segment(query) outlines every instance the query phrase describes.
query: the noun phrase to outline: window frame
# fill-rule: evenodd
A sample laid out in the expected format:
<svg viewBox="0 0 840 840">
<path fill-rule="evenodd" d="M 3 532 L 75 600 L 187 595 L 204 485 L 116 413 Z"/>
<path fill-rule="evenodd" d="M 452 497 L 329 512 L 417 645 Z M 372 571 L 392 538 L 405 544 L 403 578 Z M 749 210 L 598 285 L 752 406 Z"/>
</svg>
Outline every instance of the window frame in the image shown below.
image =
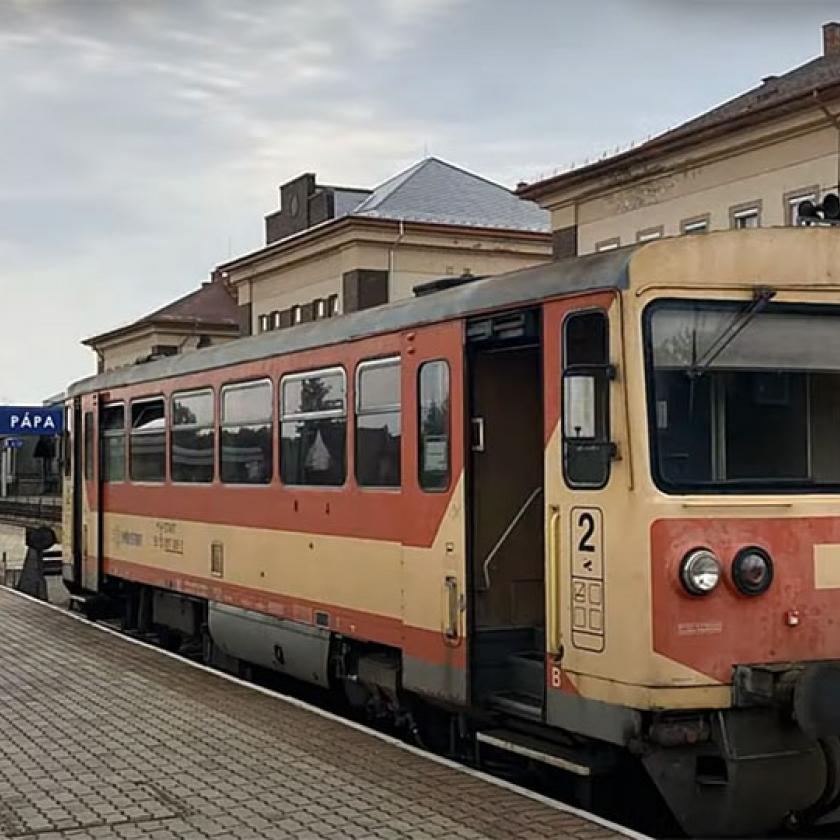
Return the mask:
<svg viewBox="0 0 840 840">
<path fill-rule="evenodd" d="M 762 224 L 763 204 L 761 199 L 745 202 L 729 207 L 729 213 L 730 229 L 734 230 L 749 229 L 753 229 L 748 226 L 740 227 L 738 221 L 745 218 L 755 217 L 757 221 L 755 228 L 761 228 Z"/>
<path fill-rule="evenodd" d="M 278 432 L 278 480 L 283 487 L 322 490 L 337 490 L 348 486 L 348 449 L 347 428 L 350 418 L 350 404 L 348 400 L 348 380 L 346 368 L 340 364 L 321 368 L 295 371 L 284 374 L 279 378 L 276 404 L 278 408 L 277 428 Z M 287 417 L 293 420 L 314 420 L 341 417 L 345 418 L 344 465 L 344 479 L 341 484 L 330 485 L 290 483 L 284 482 L 282 457 L 283 441 L 282 427 Z M 343 408 L 304 412 L 286 415 L 284 411 L 284 386 L 286 382 L 302 380 L 333 373 L 340 373 L 343 379 L 344 390 L 343 399 Z"/>
<path fill-rule="evenodd" d="M 214 473 L 219 483 L 228 487 L 259 488 L 266 488 L 271 486 L 275 481 L 274 466 L 275 458 L 274 454 L 276 421 L 274 414 L 274 383 L 270 376 L 265 376 L 255 379 L 236 380 L 224 383 L 218 388 L 218 398 L 215 410 L 215 423 L 214 427 L 217 439 L 214 443 L 215 454 Z M 224 416 L 224 395 L 226 391 L 240 389 L 262 383 L 267 383 L 269 387 L 269 398 L 270 414 L 268 421 L 272 450 L 269 460 L 270 471 L 268 480 L 264 482 L 232 482 L 224 480 L 222 470 L 222 444 L 223 432 L 226 426 L 241 426 L 250 424 L 236 423 L 225 423 Z"/>
<path fill-rule="evenodd" d="M 130 400 L 127 405 L 128 410 L 124 416 L 124 427 L 127 440 L 126 480 L 133 484 L 156 486 L 167 483 L 169 479 L 167 450 L 168 444 L 168 424 L 169 418 L 167 410 L 167 396 L 161 393 L 156 395 L 145 396 Z M 134 480 L 132 466 L 133 462 L 131 440 L 136 435 L 140 436 L 158 434 L 158 432 L 135 432 L 133 424 L 133 412 L 134 406 L 159 401 L 163 404 L 163 427 L 162 431 L 164 440 L 164 473 L 162 478 L 158 480 Z"/>
<path fill-rule="evenodd" d="M 444 356 L 422 360 L 416 368 L 416 404 L 415 408 L 416 418 L 416 434 L 415 447 L 417 455 L 416 462 L 416 472 L 419 489 L 425 493 L 448 493 L 452 486 L 453 469 L 452 456 L 452 366 L 449 359 Z M 447 396 L 448 400 L 446 445 L 447 459 L 446 485 L 439 487 L 430 487 L 424 484 L 423 479 L 422 442 L 421 438 L 422 430 L 422 423 L 421 410 L 422 404 L 421 381 L 421 374 L 424 367 L 431 364 L 444 364 L 447 372 Z"/>
<path fill-rule="evenodd" d="M 816 184 L 809 187 L 805 187 L 791 191 L 785 193 L 783 197 L 784 215 L 784 226 L 799 227 L 793 217 L 793 212 L 803 200 L 812 200 L 816 205 L 819 201 L 820 189 Z"/>
<path fill-rule="evenodd" d="M 619 236 L 614 236 L 594 243 L 594 253 L 602 253 L 616 250 L 621 247 L 621 241 Z"/>
<path fill-rule="evenodd" d="M 659 225 L 650 227 L 637 231 L 636 236 L 636 243 L 643 244 L 661 239 L 664 237 L 664 225 Z"/>
<path fill-rule="evenodd" d="M 84 452 L 83 465 L 84 463 L 83 475 L 85 481 L 93 481 L 96 474 L 95 465 L 95 454 L 96 448 L 94 443 L 95 433 L 95 416 L 93 410 L 86 410 L 83 415 L 83 444 Z"/>
<path fill-rule="evenodd" d="M 402 452 L 403 415 L 402 406 L 402 358 L 400 354 L 367 359 L 358 362 L 354 372 L 353 457 L 353 475 L 355 483 L 360 489 L 368 491 L 391 492 L 401 492 L 403 483 Z M 398 413 L 400 418 L 400 437 L 401 441 L 399 455 L 399 483 L 392 485 L 383 485 L 363 484 L 359 481 L 358 472 L 358 443 L 359 439 L 358 430 L 358 418 L 377 414 Z M 394 405 L 385 405 L 379 406 L 374 410 L 361 408 L 361 375 L 365 370 L 387 367 L 396 366 L 399 372 L 398 382 L 399 396 L 399 402 Z"/>
<path fill-rule="evenodd" d="M 660 445 L 658 433 L 655 381 L 655 369 L 653 361 L 652 320 L 658 310 L 695 303 L 711 306 L 745 303 L 736 299 L 727 298 L 661 297 L 648 301 L 641 313 L 642 339 L 645 391 L 645 416 L 647 421 L 648 457 L 647 468 L 654 486 L 664 495 L 671 498 L 695 496 L 707 498 L 717 495 L 725 496 L 752 495 L 762 496 L 787 495 L 823 497 L 840 492 L 840 482 L 833 484 L 827 483 L 816 490 L 796 484 L 769 487 L 765 484 L 701 484 L 689 482 L 678 484 L 664 478 L 660 468 Z M 807 313 L 815 308 L 837 309 L 840 324 L 840 304 L 821 303 L 797 301 L 791 302 L 783 301 L 772 305 L 775 309 L 788 313 Z"/>
<path fill-rule="evenodd" d="M 680 223 L 680 231 L 681 235 L 700 235 L 710 232 L 711 222 L 710 213 L 704 214 L 683 219 Z"/>
<path fill-rule="evenodd" d="M 99 430 L 100 452 L 99 460 L 100 478 L 101 483 L 114 484 L 124 483 L 128 481 L 128 436 L 126 426 L 126 422 L 128 415 L 126 400 L 118 400 L 100 405 L 99 410 Z M 103 467 L 106 447 L 102 445 L 104 440 L 116 437 L 119 435 L 123 437 L 123 479 L 113 480 Z M 123 424 L 121 432 L 117 433 L 103 429 L 104 414 L 109 410 L 120 406 L 123 410 Z"/>
<path fill-rule="evenodd" d="M 218 476 L 217 465 L 217 443 L 216 439 L 218 422 L 216 393 L 212 385 L 198 388 L 170 392 L 169 403 L 169 415 L 170 421 L 167 425 L 168 471 L 171 483 L 177 486 L 205 486 L 215 483 Z M 209 481 L 186 481 L 174 479 L 173 459 L 174 455 L 173 436 L 177 429 L 190 429 L 211 429 L 214 435 L 212 450 L 213 461 L 212 466 L 212 474 Z M 193 424 L 176 425 L 174 421 L 174 401 L 185 396 L 198 396 L 210 394 L 212 410 L 212 418 L 209 426 Z"/>
<path fill-rule="evenodd" d="M 566 428 L 565 424 L 566 412 L 564 393 L 564 380 L 567 371 L 578 369 L 594 369 L 603 367 L 607 379 L 604 398 L 604 413 L 607 440 L 612 441 L 611 392 L 609 372 L 612 366 L 611 357 L 611 324 L 608 310 L 602 306 L 594 305 L 568 311 L 564 315 L 560 324 L 561 336 L 561 350 L 560 381 L 557 385 L 560 389 L 560 415 L 559 419 L 561 436 L 561 467 L 566 488 L 573 491 L 599 491 L 606 488 L 612 476 L 612 456 L 608 459 L 603 481 L 599 484 L 574 481 L 569 476 L 566 452 Z M 568 336 L 567 325 L 574 317 L 596 314 L 602 315 L 606 326 L 605 335 L 606 362 L 602 365 L 588 364 L 567 364 L 568 352 Z"/>
</svg>

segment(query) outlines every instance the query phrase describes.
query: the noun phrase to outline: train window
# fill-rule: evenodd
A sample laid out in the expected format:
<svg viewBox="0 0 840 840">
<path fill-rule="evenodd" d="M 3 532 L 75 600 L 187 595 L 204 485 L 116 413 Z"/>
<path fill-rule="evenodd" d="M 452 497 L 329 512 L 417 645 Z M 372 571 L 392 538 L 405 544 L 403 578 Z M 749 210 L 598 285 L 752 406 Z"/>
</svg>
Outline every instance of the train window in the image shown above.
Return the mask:
<svg viewBox="0 0 840 840">
<path fill-rule="evenodd" d="M 448 363 L 442 359 L 421 364 L 418 375 L 418 475 L 421 488 L 427 491 L 443 491 L 448 488 L 450 480 L 450 379 Z"/>
<path fill-rule="evenodd" d="M 93 480 L 94 474 L 94 417 L 93 412 L 85 412 L 84 419 L 84 474 L 87 481 Z"/>
<path fill-rule="evenodd" d="M 345 372 L 340 367 L 286 376 L 281 381 L 281 480 L 288 485 L 339 486 L 344 484 L 346 475 L 346 426 L 347 420 Z"/>
<path fill-rule="evenodd" d="M 225 386 L 221 394 L 221 436 L 220 469 L 221 480 L 226 483 L 245 484 L 266 484 L 271 481 L 273 470 L 272 415 L 272 389 L 269 380 L 258 381 Z"/>
<path fill-rule="evenodd" d="M 213 481 L 214 467 L 214 408 L 212 391 L 207 391 L 174 394 L 172 398 L 171 430 L 170 434 L 171 454 L 171 477 L 174 482 L 209 483 Z"/>
<path fill-rule="evenodd" d="M 562 391 L 563 413 L 563 465 L 566 482 L 572 488 L 601 488 L 608 482 L 613 449 L 609 434 L 609 392 L 610 372 L 608 338 L 608 318 L 602 311 L 588 311 L 570 315 L 564 322 L 564 367 Z"/>
<path fill-rule="evenodd" d="M 364 487 L 399 487 L 401 479 L 401 431 L 400 364 L 399 357 L 362 362 L 357 368 L 355 450 L 355 471 L 358 484 Z"/>
<path fill-rule="evenodd" d="M 165 452 L 165 407 L 163 397 L 149 400 L 136 401 L 131 403 L 131 429 L 129 443 L 129 465 L 131 481 L 139 482 L 161 482 L 165 480 L 166 461 Z"/>
<path fill-rule="evenodd" d="M 102 481 L 115 482 L 123 481 L 125 477 L 125 407 L 121 404 L 104 406 L 101 411 L 100 428 L 101 463 Z"/>
<path fill-rule="evenodd" d="M 65 425 L 62 437 L 62 455 L 65 477 L 70 477 L 72 473 L 73 463 L 72 459 L 73 423 L 73 410 L 69 406 L 65 408 Z"/>
</svg>

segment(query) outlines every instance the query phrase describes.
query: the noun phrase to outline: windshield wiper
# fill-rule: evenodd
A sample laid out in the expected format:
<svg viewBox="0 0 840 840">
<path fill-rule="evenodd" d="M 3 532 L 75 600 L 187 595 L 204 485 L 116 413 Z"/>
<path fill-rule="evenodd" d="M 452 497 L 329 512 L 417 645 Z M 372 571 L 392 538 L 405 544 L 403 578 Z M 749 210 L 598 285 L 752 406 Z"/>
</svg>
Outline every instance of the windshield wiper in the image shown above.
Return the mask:
<svg viewBox="0 0 840 840">
<path fill-rule="evenodd" d="M 687 374 L 692 377 L 700 377 L 711 365 L 731 344 L 734 340 L 753 319 L 757 315 L 763 310 L 776 294 L 775 290 L 768 287 L 759 287 L 754 290 L 753 299 L 739 315 L 736 319 L 726 326 L 712 342 L 707 349 L 699 359 L 694 358 Z M 696 330 L 694 336 L 693 356 L 696 356 Z"/>
</svg>

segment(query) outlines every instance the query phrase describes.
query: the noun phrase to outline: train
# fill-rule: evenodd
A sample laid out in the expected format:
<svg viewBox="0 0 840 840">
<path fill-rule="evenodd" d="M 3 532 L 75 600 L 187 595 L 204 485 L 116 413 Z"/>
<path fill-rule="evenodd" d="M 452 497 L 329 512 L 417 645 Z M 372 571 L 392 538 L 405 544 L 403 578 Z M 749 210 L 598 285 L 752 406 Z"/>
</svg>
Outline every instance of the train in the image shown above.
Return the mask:
<svg viewBox="0 0 840 840">
<path fill-rule="evenodd" d="M 80 601 L 117 604 L 127 628 L 155 629 L 176 645 L 192 645 L 207 663 L 233 671 L 258 667 L 337 692 L 355 707 L 389 717 L 437 748 L 515 757 L 579 782 L 619 790 L 644 777 L 688 836 L 746 836 L 829 820 L 840 804 L 840 238 L 833 229 L 817 227 L 728 231 L 678 237 L 546 263 L 517 272 L 419 288 L 414 298 L 96 375 L 67 389 L 63 529 L 64 581 Z"/>
</svg>

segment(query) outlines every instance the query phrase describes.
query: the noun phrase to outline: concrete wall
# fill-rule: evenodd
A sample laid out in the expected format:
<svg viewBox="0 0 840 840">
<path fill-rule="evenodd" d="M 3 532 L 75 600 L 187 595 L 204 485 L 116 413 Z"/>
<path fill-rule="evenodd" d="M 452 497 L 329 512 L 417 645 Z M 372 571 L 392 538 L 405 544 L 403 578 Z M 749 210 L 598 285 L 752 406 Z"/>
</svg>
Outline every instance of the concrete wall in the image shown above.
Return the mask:
<svg viewBox="0 0 840 840">
<path fill-rule="evenodd" d="M 104 370 L 110 370 L 120 367 L 135 364 L 139 358 L 146 357 L 152 352 L 152 348 L 159 345 L 173 345 L 179 347 L 179 353 L 197 349 L 199 335 L 184 331 L 164 331 L 153 329 L 147 329 L 140 332 L 125 336 L 103 344 L 99 348 L 104 357 Z M 213 344 L 222 343 L 231 339 L 230 335 L 215 335 L 211 333 L 210 337 Z"/>
</svg>

